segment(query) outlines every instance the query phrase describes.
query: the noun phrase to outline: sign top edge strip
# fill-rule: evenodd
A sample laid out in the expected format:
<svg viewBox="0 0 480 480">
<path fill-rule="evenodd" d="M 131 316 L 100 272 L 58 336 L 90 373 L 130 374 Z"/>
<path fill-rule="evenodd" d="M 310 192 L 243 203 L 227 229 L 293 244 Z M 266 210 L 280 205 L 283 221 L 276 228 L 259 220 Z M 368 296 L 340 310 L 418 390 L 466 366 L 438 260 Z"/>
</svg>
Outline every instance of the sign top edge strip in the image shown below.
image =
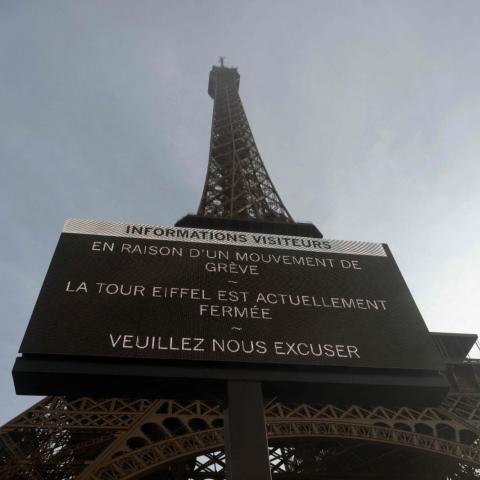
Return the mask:
<svg viewBox="0 0 480 480">
<path fill-rule="evenodd" d="M 319 239 L 307 237 L 221 230 L 163 226 L 158 225 L 107 221 L 87 219 L 68 218 L 64 224 L 62 233 L 72 234 L 93 235 L 153 240 L 174 241 L 196 243 L 205 243 L 217 245 L 226 245 L 240 247 L 252 247 L 324 253 L 340 253 L 383 257 L 387 257 L 387 253 L 382 243 L 327 239 Z"/>
</svg>

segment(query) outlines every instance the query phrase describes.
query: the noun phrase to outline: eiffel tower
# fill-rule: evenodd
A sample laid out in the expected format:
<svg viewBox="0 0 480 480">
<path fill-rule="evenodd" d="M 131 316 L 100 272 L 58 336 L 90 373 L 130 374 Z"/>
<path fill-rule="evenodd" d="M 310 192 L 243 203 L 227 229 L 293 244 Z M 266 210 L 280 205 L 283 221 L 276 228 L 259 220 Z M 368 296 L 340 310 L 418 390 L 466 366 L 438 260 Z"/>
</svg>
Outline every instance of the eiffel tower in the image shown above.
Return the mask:
<svg viewBox="0 0 480 480">
<path fill-rule="evenodd" d="M 446 365 L 450 391 L 442 404 L 419 408 L 405 406 L 393 408 L 382 405 L 288 403 L 272 400 L 264 405 L 272 477 L 276 479 L 409 479 L 436 480 L 480 478 L 480 361 L 466 358 L 477 337 L 473 335 L 431 333 Z M 171 399 L 160 394 L 160 398 L 76 398 L 48 396 L 0 428 L 0 478 L 6 480 L 74 479 L 114 480 L 139 479 L 204 480 L 225 478 L 224 419 L 222 406 L 212 401 Z M 208 91 L 214 102 L 209 161 L 205 185 L 197 214 L 185 217 L 180 223 L 203 222 L 204 226 L 218 218 L 242 221 L 253 229 L 256 221 L 270 221 L 274 226 L 294 223 L 273 185 L 259 154 L 238 93 L 240 76 L 235 68 L 227 68 L 222 61 L 211 69 Z"/>
<path fill-rule="evenodd" d="M 209 217 L 217 217 L 271 220 L 282 222 L 294 222 L 283 204 L 266 170 L 254 140 L 239 94 L 239 84 L 240 76 L 235 68 L 226 68 L 221 57 L 221 67 L 214 66 L 210 74 L 208 93 L 214 100 L 214 106 L 211 135 L 209 161 L 206 180 L 197 215 Z"/>
</svg>

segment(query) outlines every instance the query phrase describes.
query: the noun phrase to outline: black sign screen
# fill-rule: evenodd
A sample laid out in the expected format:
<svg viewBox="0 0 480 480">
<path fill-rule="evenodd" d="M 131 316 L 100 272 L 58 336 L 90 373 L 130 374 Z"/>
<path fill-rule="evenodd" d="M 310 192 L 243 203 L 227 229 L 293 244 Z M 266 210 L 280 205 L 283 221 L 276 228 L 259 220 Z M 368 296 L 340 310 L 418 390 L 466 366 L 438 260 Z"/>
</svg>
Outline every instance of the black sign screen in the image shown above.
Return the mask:
<svg viewBox="0 0 480 480">
<path fill-rule="evenodd" d="M 238 362 L 420 369 L 440 369 L 438 357 L 423 320 L 387 247 L 379 244 L 216 231 L 69 220 L 61 236 L 20 349 L 22 353 Z"/>
</svg>

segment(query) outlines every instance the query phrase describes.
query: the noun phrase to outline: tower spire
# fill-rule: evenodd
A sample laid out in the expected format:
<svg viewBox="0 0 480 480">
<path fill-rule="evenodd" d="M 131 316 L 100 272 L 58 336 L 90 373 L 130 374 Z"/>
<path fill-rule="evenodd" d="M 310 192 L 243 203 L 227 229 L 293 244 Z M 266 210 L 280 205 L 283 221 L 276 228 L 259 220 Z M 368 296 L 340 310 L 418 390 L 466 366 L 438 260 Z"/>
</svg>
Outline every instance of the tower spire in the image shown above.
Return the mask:
<svg viewBox="0 0 480 480">
<path fill-rule="evenodd" d="M 197 213 L 201 216 L 246 219 L 253 219 L 292 223 L 292 218 L 280 198 L 266 170 L 255 142 L 238 92 L 240 76 L 236 68 L 224 67 L 224 57 L 220 57 L 220 66 L 213 66 L 209 78 L 208 92 L 214 101 L 210 147 L 209 160 L 203 193 Z"/>
</svg>

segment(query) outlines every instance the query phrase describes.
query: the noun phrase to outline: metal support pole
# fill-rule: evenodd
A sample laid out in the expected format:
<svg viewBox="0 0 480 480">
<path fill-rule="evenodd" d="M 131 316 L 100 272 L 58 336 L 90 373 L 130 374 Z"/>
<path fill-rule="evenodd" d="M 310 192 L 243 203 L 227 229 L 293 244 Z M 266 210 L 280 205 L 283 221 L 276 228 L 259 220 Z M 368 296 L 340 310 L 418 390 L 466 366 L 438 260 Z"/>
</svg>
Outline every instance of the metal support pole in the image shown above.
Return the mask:
<svg viewBox="0 0 480 480">
<path fill-rule="evenodd" d="M 248 381 L 228 381 L 228 403 L 225 413 L 225 445 L 227 480 L 271 480 L 263 401 L 262 386 L 260 382 Z"/>
</svg>

